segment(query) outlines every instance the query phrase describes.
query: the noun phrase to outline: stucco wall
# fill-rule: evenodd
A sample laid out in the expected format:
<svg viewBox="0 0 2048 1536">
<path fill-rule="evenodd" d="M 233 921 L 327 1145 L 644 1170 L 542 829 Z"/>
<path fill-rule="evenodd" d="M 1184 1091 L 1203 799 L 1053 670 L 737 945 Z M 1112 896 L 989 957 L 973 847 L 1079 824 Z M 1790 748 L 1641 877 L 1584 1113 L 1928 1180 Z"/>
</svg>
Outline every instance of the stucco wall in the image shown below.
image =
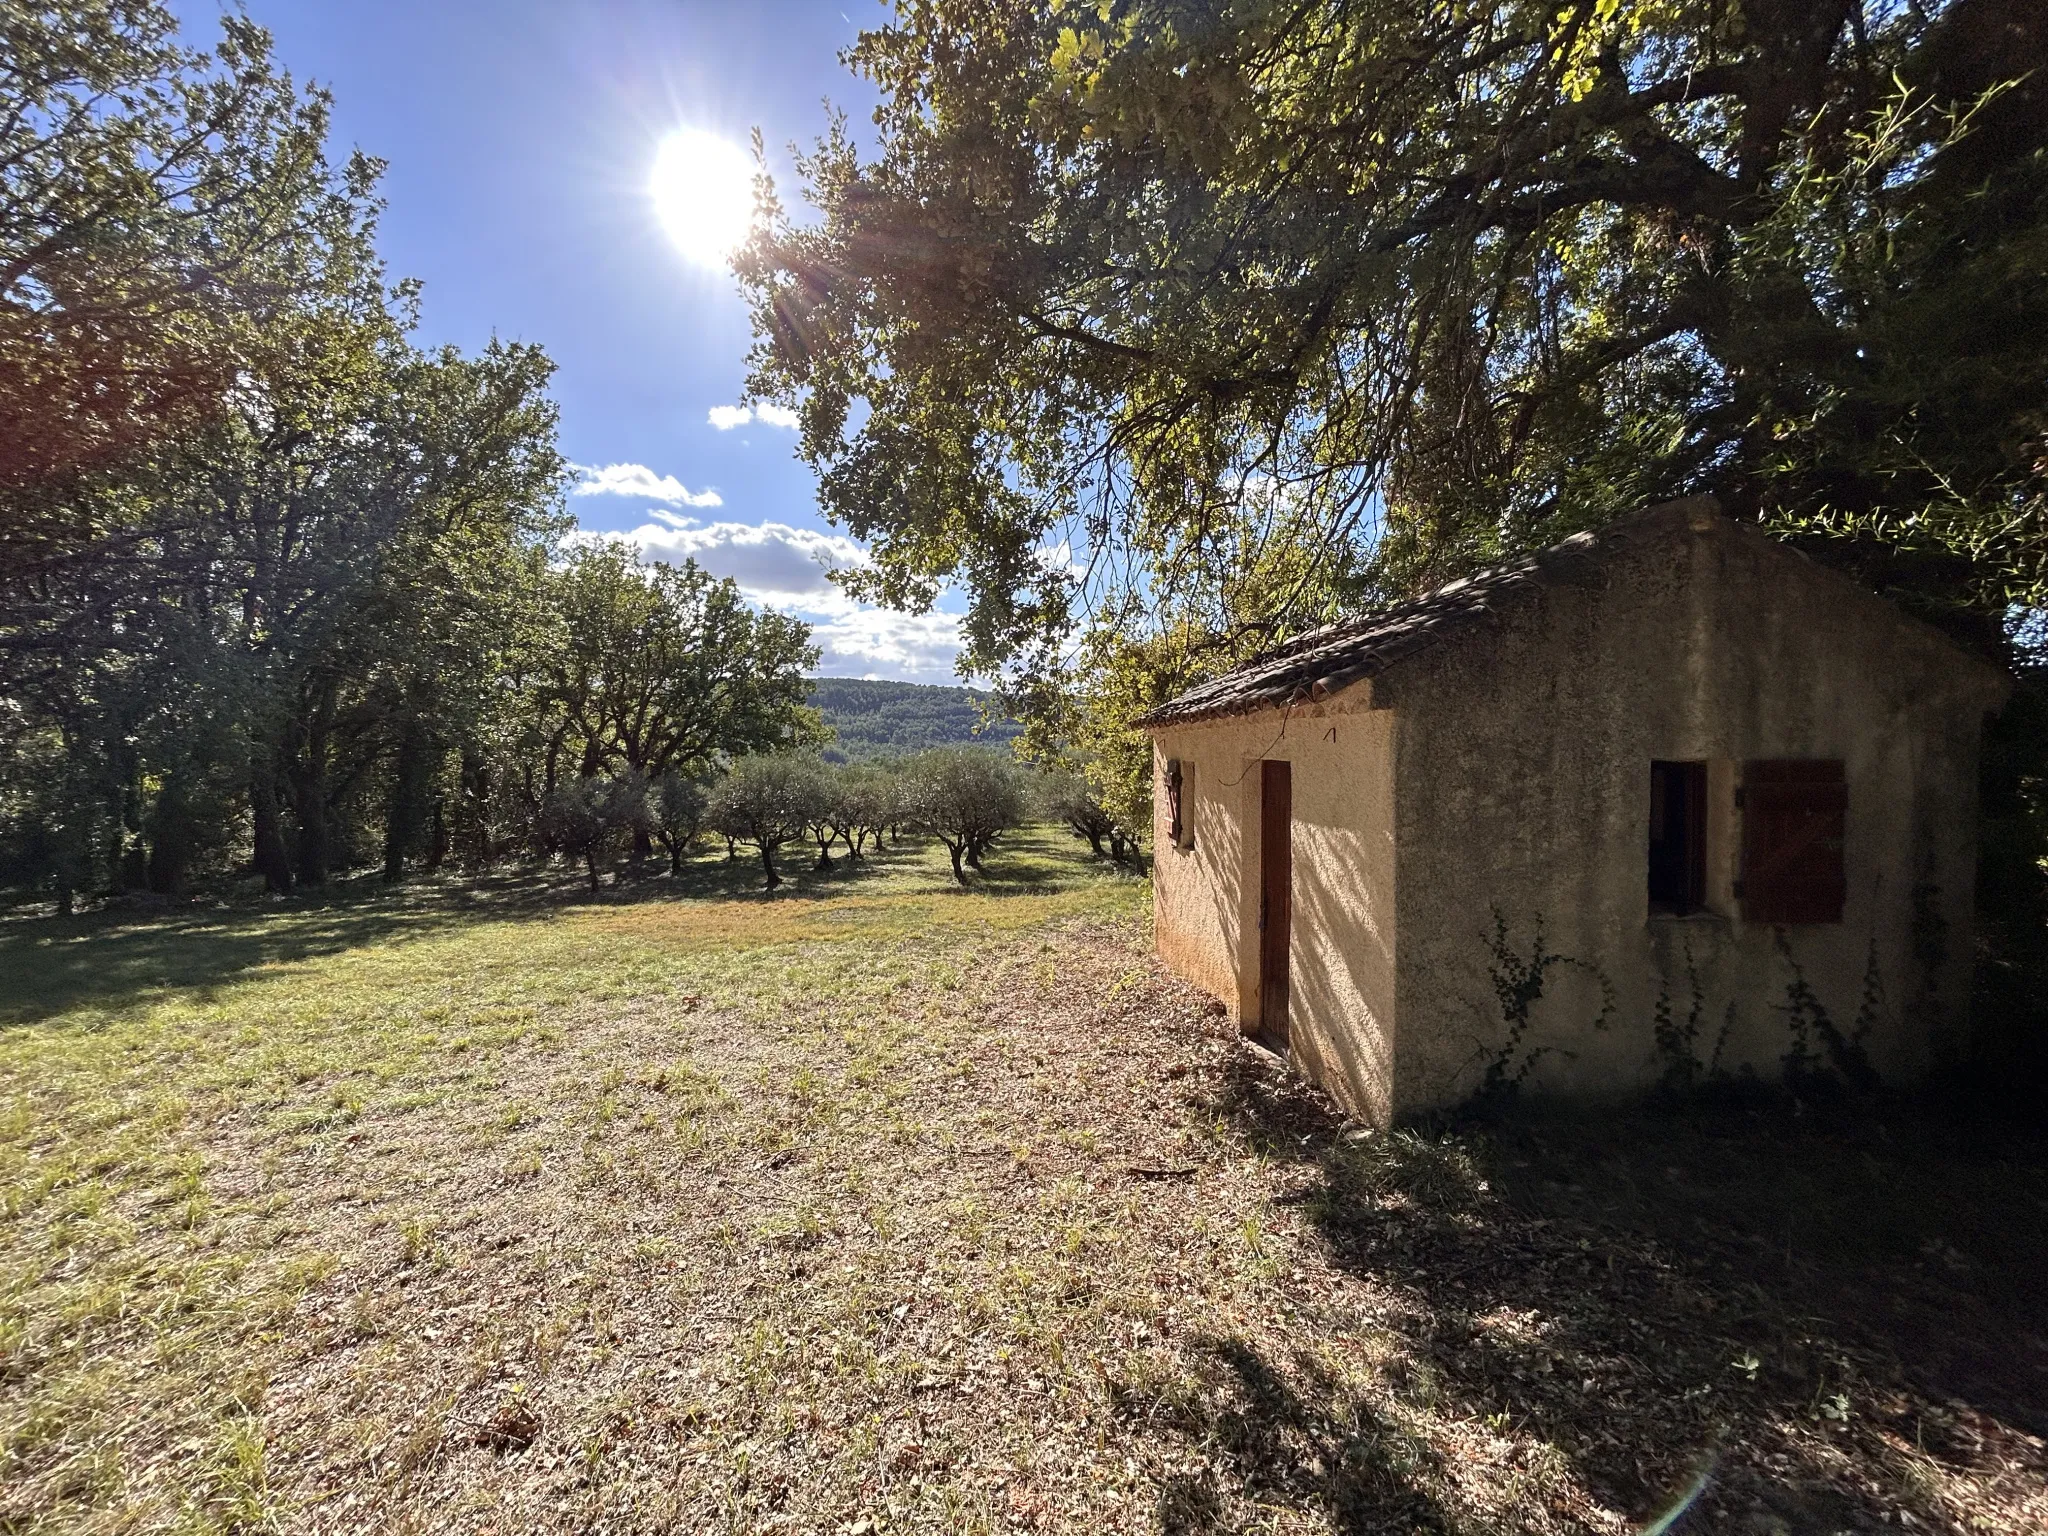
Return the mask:
<svg viewBox="0 0 2048 1536">
<path fill-rule="evenodd" d="M 1370 687 L 1362 684 L 1328 704 L 1165 729 L 1155 735 L 1154 930 L 1159 953 L 1177 971 L 1222 999 L 1246 1028 L 1259 1022 L 1258 933 L 1261 760 L 1285 760 L 1293 765 L 1293 860 L 1289 1032 L 1296 1063 L 1357 1115 L 1383 1124 L 1392 1112 L 1394 963 L 1393 718 L 1372 706 Z M 1183 807 L 1194 837 L 1191 849 L 1173 845 L 1159 776 L 1171 757 L 1183 762 Z"/>
<path fill-rule="evenodd" d="M 1796 960 L 1823 1005 L 1846 1031 L 1873 975 L 1883 989 L 1868 1054 L 1888 1080 L 1918 1076 L 1964 1023 L 1974 861 L 1976 752 L 1982 716 L 2001 695 L 1996 676 L 1852 584 L 1727 521 L 1700 517 L 1696 526 L 1607 558 L 1575 584 L 1547 585 L 1515 602 L 1488 628 L 1405 661 L 1372 684 L 1402 722 L 1394 740 L 1402 931 L 1395 990 L 1400 1041 L 1393 1097 L 1396 1114 L 1452 1103 L 1469 1093 L 1505 1031 L 1489 980 L 1488 932 L 1496 909 L 1507 918 L 1510 944 L 1529 956 L 1540 918 L 1545 949 L 1584 964 L 1556 966 L 1527 1043 L 1555 1049 L 1530 1074 L 1529 1089 L 1588 1097 L 1640 1090 L 1658 1076 L 1651 1021 L 1662 991 L 1681 1022 L 1700 998 L 1702 1058 L 1728 1028 L 1721 1061 L 1775 1078 L 1789 1041 L 1785 1006 Z M 1779 930 L 1742 921 L 1732 891 L 1739 831 L 1732 791 L 1744 759 L 1842 758 L 1848 786 L 1845 921 Z M 1646 893 L 1650 763 L 1654 758 L 1710 761 L 1709 914 L 1684 919 L 1651 917 Z M 1947 927 L 1937 958 L 1914 893 Z M 1611 986 L 1612 1018 L 1598 1030 L 1602 975 Z"/>
</svg>

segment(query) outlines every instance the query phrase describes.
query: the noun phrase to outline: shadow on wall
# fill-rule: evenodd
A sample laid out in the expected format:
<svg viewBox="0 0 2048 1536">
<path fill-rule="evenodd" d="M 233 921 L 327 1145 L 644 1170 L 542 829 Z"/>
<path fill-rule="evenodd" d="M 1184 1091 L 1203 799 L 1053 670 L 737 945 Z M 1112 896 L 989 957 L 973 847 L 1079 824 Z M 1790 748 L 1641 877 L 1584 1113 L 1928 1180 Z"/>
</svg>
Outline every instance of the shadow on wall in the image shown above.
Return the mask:
<svg viewBox="0 0 2048 1536">
<path fill-rule="evenodd" d="M 2036 1281 L 2048 1268 L 2048 1149 L 2032 1143 L 1977 1144 L 1956 1128 L 1916 1117 L 1830 1126 L 1786 1111 L 1533 1118 L 1373 1135 L 1349 1128 L 1315 1090 L 1242 1051 L 1205 1088 L 1208 1108 L 1266 1153 L 1315 1171 L 1297 1201 L 1336 1263 L 1388 1298 L 1352 1335 L 1377 1338 L 1385 1394 L 1443 1420 L 1512 1425 L 1556 1451 L 1556 1465 L 1527 1468 L 1537 1511 L 1575 1486 L 1639 1519 L 1651 1518 L 1715 1456 L 1698 1529 L 1735 1529 L 1745 1520 L 1800 1529 L 1876 1529 L 1906 1507 L 1939 1528 L 1948 1518 L 1902 1471 L 1896 1486 L 1871 1488 L 1843 1475 L 1831 1439 L 1858 1437 L 1866 1464 L 1886 1462 L 1877 1438 L 1897 1435 L 1948 1461 L 2002 1478 L 2046 1465 L 2036 1436 L 2048 1433 L 2048 1351 L 2016 1349 L 2013 1340 L 2048 1336 L 2048 1301 Z M 1420 1452 L 1389 1424 L 1386 1397 L 1360 1397 L 1303 1360 L 1260 1360 L 1222 1338 L 1184 1388 L 1202 1398 L 1161 1414 L 1188 1443 L 1266 1457 L 1270 1486 L 1319 1501 L 1346 1531 L 1452 1528 L 1442 1511 L 1403 1501 Z M 1205 1529 L 1198 1483 L 1171 1494 L 1179 1530 Z"/>
<path fill-rule="evenodd" d="M 1384 914 L 1374 908 L 1370 882 L 1331 877 L 1367 867 L 1357 833 L 1318 827 L 1319 849 L 1295 863 L 1296 918 L 1290 984 L 1293 996 L 1290 1012 L 1294 1020 L 1337 1021 L 1335 1027 L 1294 1030 L 1298 1051 L 1320 1057 L 1310 1073 L 1326 1083 L 1346 1085 L 1340 1097 L 1359 1101 L 1350 1106 L 1367 1120 L 1384 1121 L 1395 1096 L 1393 1048 L 1383 1021 L 1372 1013 L 1375 1003 L 1391 1012 L 1394 991 L 1391 946 L 1381 928 Z"/>
</svg>

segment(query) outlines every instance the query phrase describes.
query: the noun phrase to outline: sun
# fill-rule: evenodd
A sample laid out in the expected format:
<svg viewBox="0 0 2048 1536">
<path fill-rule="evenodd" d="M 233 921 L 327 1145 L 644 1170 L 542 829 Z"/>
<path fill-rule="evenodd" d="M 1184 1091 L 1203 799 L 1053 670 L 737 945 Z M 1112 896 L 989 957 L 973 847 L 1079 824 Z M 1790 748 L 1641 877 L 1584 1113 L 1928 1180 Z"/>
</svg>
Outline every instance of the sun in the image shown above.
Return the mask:
<svg viewBox="0 0 2048 1536">
<path fill-rule="evenodd" d="M 755 166 L 750 156 L 736 144 L 700 129 L 680 128 L 660 143 L 650 179 L 650 192 L 658 218 L 671 240 L 686 258 L 705 267 L 722 268 L 747 237 L 754 212 L 753 181 Z"/>
</svg>

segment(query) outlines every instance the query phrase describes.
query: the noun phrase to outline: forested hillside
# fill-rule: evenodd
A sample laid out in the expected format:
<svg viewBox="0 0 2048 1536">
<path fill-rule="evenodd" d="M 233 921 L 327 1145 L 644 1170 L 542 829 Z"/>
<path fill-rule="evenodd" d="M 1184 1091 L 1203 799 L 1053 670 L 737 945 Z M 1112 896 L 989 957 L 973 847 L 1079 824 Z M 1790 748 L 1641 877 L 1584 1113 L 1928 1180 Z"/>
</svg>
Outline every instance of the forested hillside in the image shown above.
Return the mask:
<svg viewBox="0 0 2048 1536">
<path fill-rule="evenodd" d="M 811 702 L 838 737 L 826 756 L 858 761 L 912 754 L 936 746 L 977 743 L 1004 747 L 1021 729 L 1010 720 L 993 721 L 978 732 L 990 695 L 968 688 L 885 681 L 821 678 L 813 680 Z"/>
</svg>

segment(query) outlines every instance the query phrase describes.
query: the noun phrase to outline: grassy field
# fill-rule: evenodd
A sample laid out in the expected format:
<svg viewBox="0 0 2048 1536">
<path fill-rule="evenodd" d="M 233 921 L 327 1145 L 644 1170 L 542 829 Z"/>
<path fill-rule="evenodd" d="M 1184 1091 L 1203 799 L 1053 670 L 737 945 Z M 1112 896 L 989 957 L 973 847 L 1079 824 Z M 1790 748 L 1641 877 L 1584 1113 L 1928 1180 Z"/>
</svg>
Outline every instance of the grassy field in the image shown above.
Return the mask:
<svg viewBox="0 0 2048 1536">
<path fill-rule="evenodd" d="M 1347 1126 L 1149 958 L 1146 887 L 1042 832 L 999 852 L 975 892 L 954 890 L 941 854 L 911 847 L 759 897 L 752 868 L 700 857 L 685 874 L 585 897 L 571 874 L 336 893 L 326 900 L 0 922 L 0 1530 L 900 1531 L 1618 1532 L 1644 1527 L 1697 1489 L 1684 1530 L 1755 1532 L 2047 1528 L 2048 1182 L 2037 1154 L 1898 1117 L 1835 1130 L 1773 1117 L 1563 1122 L 1376 1137 Z"/>
</svg>

